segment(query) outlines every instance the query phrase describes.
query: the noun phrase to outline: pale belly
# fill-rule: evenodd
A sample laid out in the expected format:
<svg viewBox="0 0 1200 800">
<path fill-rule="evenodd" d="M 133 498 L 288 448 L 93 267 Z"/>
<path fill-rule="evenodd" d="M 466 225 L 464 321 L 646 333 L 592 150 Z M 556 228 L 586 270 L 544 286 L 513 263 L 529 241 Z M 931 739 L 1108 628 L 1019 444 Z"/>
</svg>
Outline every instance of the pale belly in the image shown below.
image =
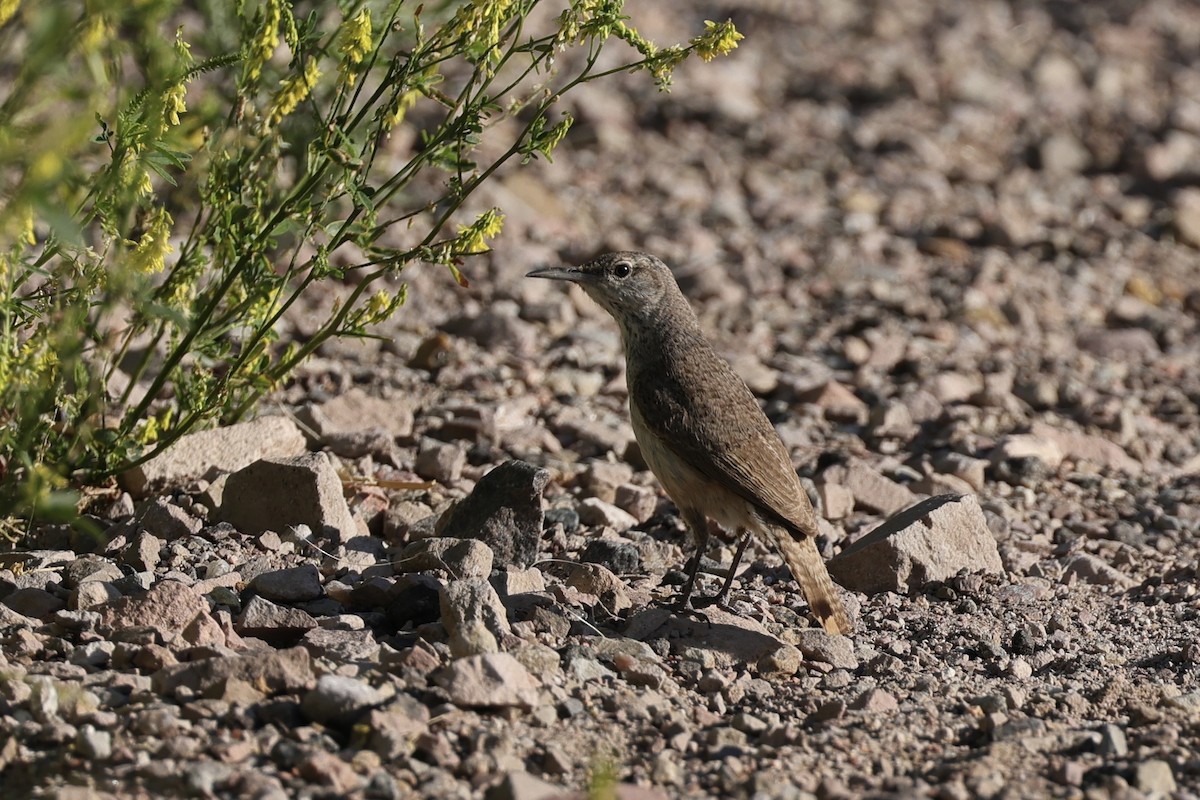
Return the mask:
<svg viewBox="0 0 1200 800">
<path fill-rule="evenodd" d="M 635 403 L 630 402 L 630 410 L 632 427 L 644 459 L 674 503 L 681 509 L 696 509 L 731 533 L 743 528 L 757 532 L 761 527 L 761 522 L 749 503 L 739 495 L 712 480 L 682 460 L 648 429 Z"/>
</svg>

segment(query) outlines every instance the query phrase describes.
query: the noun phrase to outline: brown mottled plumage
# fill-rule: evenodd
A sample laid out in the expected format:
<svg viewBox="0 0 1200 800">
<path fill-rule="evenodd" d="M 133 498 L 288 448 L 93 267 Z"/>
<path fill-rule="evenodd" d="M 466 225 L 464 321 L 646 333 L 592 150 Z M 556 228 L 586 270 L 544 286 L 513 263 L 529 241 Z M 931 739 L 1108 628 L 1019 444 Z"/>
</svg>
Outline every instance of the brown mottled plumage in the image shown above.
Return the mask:
<svg viewBox="0 0 1200 800">
<path fill-rule="evenodd" d="M 724 599 L 750 532 L 778 549 L 828 633 L 849 633 L 851 625 L 813 540 L 817 532 L 816 517 L 783 444 L 748 387 L 703 336 L 698 321 L 667 266 L 657 258 L 643 253 L 622 252 L 605 255 L 583 266 L 534 270 L 529 276 L 573 281 L 611 314 L 620 326 L 626 357 L 631 421 L 644 458 L 678 508 L 700 546 L 681 596 L 681 604 L 687 604 L 708 533 L 706 517 L 743 537 L 721 592 L 694 604 L 699 607 Z"/>
</svg>

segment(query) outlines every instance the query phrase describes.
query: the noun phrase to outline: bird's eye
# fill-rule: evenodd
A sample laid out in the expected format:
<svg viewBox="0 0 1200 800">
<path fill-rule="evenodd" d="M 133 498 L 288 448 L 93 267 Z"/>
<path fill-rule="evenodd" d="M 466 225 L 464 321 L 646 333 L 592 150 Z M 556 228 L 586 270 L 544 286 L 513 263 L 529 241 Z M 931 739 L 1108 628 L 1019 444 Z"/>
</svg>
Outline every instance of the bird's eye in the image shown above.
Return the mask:
<svg viewBox="0 0 1200 800">
<path fill-rule="evenodd" d="M 625 278 L 629 276 L 632 270 L 631 265 L 627 262 L 622 261 L 617 263 L 613 268 L 613 274 L 618 278 Z"/>
</svg>

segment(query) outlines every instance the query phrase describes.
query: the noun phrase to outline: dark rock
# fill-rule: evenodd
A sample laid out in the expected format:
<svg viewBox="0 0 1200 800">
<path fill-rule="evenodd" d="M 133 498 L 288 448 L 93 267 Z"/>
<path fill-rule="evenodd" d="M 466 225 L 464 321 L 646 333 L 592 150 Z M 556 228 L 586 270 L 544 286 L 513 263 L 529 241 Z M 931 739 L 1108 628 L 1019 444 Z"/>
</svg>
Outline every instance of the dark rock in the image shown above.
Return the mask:
<svg viewBox="0 0 1200 800">
<path fill-rule="evenodd" d="M 441 529 L 446 536 L 481 540 L 490 546 L 499 565 L 530 566 L 537 557 L 543 525 L 542 493 L 550 477 L 550 473 L 525 462 L 513 460 L 500 465 L 480 479 L 471 494 L 449 511 Z"/>
</svg>

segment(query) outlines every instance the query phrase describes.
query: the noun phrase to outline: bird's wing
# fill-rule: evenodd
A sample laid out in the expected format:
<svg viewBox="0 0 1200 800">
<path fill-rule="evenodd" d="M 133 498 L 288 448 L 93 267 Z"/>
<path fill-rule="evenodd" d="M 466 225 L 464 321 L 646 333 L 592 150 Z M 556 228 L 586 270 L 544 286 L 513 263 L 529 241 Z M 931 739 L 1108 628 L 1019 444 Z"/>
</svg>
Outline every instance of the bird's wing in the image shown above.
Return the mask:
<svg viewBox="0 0 1200 800">
<path fill-rule="evenodd" d="M 644 425 L 686 463 L 751 502 L 769 520 L 810 537 L 817 533 L 816 516 L 781 440 L 748 388 L 724 360 L 706 348 L 701 357 L 665 360 L 654 373 L 638 376 L 638 385 L 630 385 L 631 402 L 637 402 Z"/>
</svg>

